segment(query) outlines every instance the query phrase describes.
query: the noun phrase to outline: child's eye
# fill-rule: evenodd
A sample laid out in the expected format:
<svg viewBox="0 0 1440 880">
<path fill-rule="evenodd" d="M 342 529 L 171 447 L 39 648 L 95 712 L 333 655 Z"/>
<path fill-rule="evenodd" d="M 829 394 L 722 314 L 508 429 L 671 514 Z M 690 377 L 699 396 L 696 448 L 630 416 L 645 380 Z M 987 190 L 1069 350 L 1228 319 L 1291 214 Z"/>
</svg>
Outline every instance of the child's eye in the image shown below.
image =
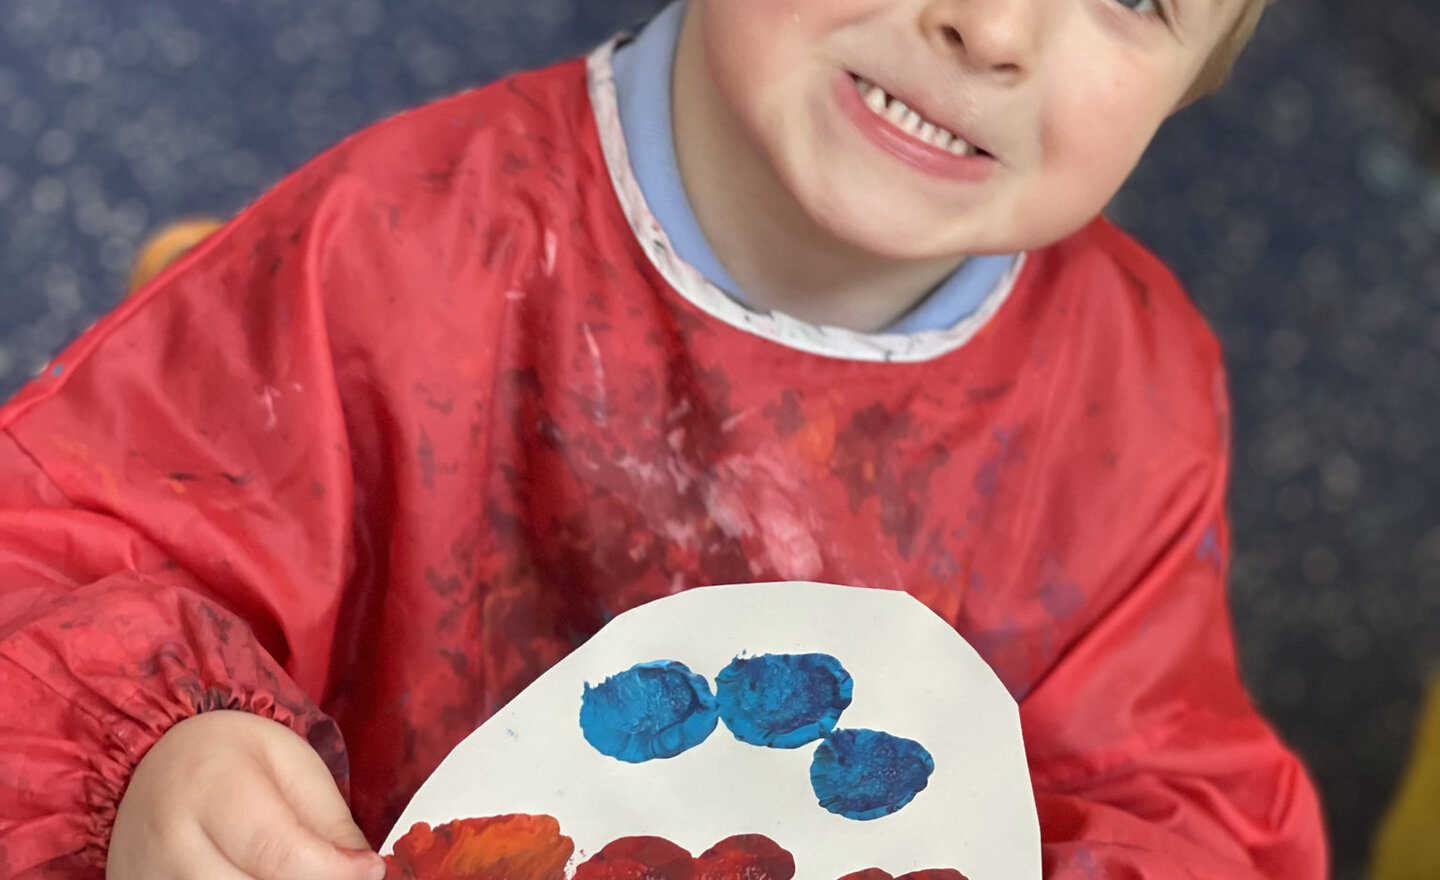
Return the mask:
<svg viewBox="0 0 1440 880">
<path fill-rule="evenodd" d="M 1161 11 L 1156 0 L 1115 0 L 1121 5 L 1139 14 L 1151 14 L 1158 15 Z"/>
</svg>

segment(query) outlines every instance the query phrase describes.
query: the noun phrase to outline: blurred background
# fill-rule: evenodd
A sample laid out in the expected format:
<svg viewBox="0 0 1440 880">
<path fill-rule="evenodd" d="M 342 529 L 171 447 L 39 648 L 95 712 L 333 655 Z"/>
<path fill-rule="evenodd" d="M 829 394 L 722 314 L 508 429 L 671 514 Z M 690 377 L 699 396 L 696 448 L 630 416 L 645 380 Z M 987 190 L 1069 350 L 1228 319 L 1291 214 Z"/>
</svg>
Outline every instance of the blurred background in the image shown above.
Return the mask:
<svg viewBox="0 0 1440 880">
<path fill-rule="evenodd" d="M 1373 829 L 1406 757 L 1423 679 L 1440 661 L 1440 349 L 1440 5 L 1431 0 L 1280 0 L 1224 93 L 1181 114 L 1169 124 L 1110 213 L 1174 266 L 1226 345 L 1237 418 L 1232 504 L 1236 549 L 1232 589 L 1245 673 L 1257 700 L 1310 765 L 1324 790 L 1340 880 L 1361 877 Z M 8 396 L 70 339 L 116 302 L 136 247 L 155 226 L 187 214 L 230 214 L 316 152 L 374 119 L 509 72 L 583 52 L 615 29 L 639 23 L 663 4 L 655 0 L 0 0 L 0 394 Z"/>
</svg>

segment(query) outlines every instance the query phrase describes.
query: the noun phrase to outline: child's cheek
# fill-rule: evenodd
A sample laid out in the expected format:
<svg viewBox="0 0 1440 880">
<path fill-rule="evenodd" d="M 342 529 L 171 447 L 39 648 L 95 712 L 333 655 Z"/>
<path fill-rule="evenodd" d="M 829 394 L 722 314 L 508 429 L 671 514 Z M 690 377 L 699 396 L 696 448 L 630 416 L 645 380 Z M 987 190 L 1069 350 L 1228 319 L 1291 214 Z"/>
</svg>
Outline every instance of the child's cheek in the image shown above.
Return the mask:
<svg viewBox="0 0 1440 880">
<path fill-rule="evenodd" d="M 1041 139 L 1042 162 L 1052 187 L 1082 204 L 1079 213 L 1098 211 L 1123 183 L 1138 162 L 1165 115 L 1147 94 L 1140 94 L 1101 79 L 1080 82 L 1051 94 L 1043 112 Z"/>
<path fill-rule="evenodd" d="M 796 16 L 778 4 L 773 7 L 747 0 L 740 0 L 732 6 L 726 3 L 711 0 L 706 5 L 690 12 L 697 20 L 691 23 L 700 30 L 699 37 L 713 66 L 725 71 L 748 69 L 771 69 L 793 52 L 799 31 Z"/>
<path fill-rule="evenodd" d="M 728 107 L 729 112 L 741 120 L 750 120 L 764 108 L 778 100 L 777 95 L 785 90 L 781 86 L 793 71 L 798 42 L 778 24 L 771 24 L 774 16 L 768 13 L 751 18 L 738 18 L 730 10 L 701 17 L 696 26 L 700 29 L 695 45 L 703 46 L 707 73 L 718 96 Z"/>
</svg>

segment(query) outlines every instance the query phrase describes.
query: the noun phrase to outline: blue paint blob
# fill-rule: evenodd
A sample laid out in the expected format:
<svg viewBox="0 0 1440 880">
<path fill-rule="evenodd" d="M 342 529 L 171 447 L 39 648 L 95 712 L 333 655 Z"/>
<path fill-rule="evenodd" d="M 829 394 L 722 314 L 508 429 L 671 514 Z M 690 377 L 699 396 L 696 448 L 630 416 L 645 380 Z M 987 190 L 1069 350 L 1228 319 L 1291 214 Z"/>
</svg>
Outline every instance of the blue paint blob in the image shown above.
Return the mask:
<svg viewBox="0 0 1440 880">
<path fill-rule="evenodd" d="M 836 658 L 819 653 L 798 655 L 767 654 L 748 658 L 736 658 L 716 677 L 716 692 L 721 718 L 739 742 L 775 748 L 795 748 L 826 737 L 835 727 L 842 712 L 851 704 L 853 679 Z"/>
<path fill-rule="evenodd" d="M 811 767 L 811 784 L 821 806 L 833 813 L 855 820 L 871 820 L 894 813 L 910 803 L 927 785 L 934 768 L 933 758 L 927 750 L 917 742 L 874 730 L 857 729 L 836 731 L 817 748 Z"/>
<path fill-rule="evenodd" d="M 718 724 L 717 704 L 706 680 L 676 661 L 657 661 L 637 665 L 606 680 L 597 686 L 586 685 L 580 712 L 580 723 L 585 740 L 603 754 L 631 764 L 674 757 L 706 740 Z"/>
</svg>

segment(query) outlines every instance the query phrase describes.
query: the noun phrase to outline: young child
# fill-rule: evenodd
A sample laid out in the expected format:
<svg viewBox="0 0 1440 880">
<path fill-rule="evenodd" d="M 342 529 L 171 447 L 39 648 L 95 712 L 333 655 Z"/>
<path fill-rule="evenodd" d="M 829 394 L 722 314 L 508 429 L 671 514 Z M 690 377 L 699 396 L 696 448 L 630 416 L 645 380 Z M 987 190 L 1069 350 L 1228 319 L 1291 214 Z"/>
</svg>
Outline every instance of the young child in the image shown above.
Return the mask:
<svg viewBox="0 0 1440 880">
<path fill-rule="evenodd" d="M 1238 678 L 1224 592 L 1228 415 L 1217 343 L 1155 258 L 1097 216 L 1168 114 L 1218 84 L 1261 12 L 1257 0 L 694 0 L 668 10 L 635 41 L 422 108 L 366 130 L 294 174 L 81 338 L 0 413 L 0 877 L 361 879 L 379 866 L 370 852 L 420 783 L 460 739 L 616 613 L 672 592 L 709 584 L 804 579 L 910 591 L 981 651 L 1020 702 L 1050 878 L 1323 878 L 1326 858 L 1316 798 L 1303 770 L 1253 710 Z"/>
</svg>

